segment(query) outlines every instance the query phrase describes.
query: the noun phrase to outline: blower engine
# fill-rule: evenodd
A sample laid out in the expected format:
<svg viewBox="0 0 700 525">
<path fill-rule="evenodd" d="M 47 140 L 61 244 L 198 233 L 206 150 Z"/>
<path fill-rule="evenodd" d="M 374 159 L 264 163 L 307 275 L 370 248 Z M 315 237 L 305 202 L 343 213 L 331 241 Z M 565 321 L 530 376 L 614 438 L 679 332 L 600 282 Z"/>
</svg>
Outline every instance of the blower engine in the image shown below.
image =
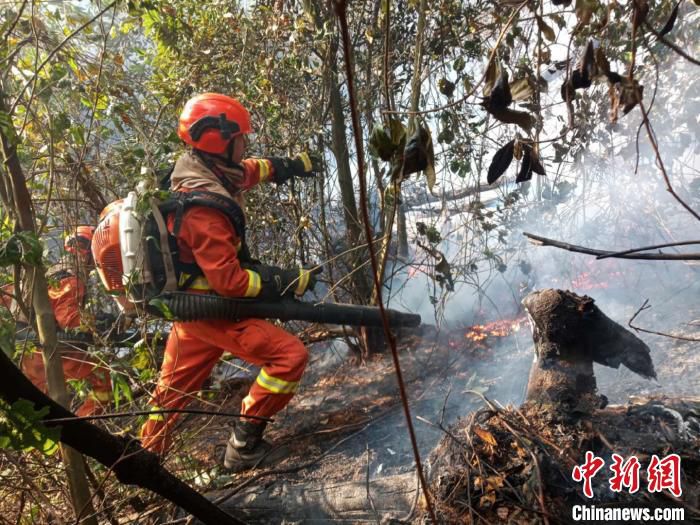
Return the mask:
<svg viewBox="0 0 700 525">
<path fill-rule="evenodd" d="M 137 192 L 130 192 L 126 198 L 113 202 L 104 209 L 100 215 L 100 220 L 93 237 L 92 246 L 92 253 L 99 276 L 108 293 L 118 296 L 125 296 L 130 303 L 141 303 L 150 299 L 144 291 L 152 282 L 152 274 L 146 252 L 147 248 L 143 246 L 145 218 L 137 212 Z"/>
</svg>

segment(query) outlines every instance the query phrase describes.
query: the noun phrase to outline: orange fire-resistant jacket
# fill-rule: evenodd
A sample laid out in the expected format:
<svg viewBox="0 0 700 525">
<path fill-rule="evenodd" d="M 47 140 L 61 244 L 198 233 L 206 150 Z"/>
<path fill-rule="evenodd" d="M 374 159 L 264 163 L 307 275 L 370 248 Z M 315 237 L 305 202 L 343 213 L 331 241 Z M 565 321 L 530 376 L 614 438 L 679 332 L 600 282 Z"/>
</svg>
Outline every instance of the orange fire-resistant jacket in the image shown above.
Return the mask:
<svg viewBox="0 0 700 525">
<path fill-rule="evenodd" d="M 195 262 L 205 275 L 194 280 L 188 289 L 196 291 L 214 290 L 219 295 L 233 297 L 257 297 L 260 293 L 262 286 L 260 275 L 254 271 L 242 268 L 237 254 L 241 247 L 241 242 L 230 221 L 222 211 L 202 206 L 193 206 L 184 213 L 177 237 L 180 261 L 187 263 Z M 259 183 L 272 179 L 274 172 L 270 161 L 263 159 L 247 159 L 242 162 L 244 169 L 242 190 L 248 189 Z M 168 228 L 173 232 L 175 217 L 172 213 L 168 218 Z M 180 191 L 192 191 L 198 188 L 180 188 Z"/>
<path fill-rule="evenodd" d="M 84 302 L 86 290 L 85 284 L 76 276 L 71 274 L 62 277 L 55 285 L 49 287 L 48 293 L 51 304 L 58 327 L 62 330 L 74 329 L 79 327 L 81 323 L 81 319 L 80 310 Z"/>
</svg>

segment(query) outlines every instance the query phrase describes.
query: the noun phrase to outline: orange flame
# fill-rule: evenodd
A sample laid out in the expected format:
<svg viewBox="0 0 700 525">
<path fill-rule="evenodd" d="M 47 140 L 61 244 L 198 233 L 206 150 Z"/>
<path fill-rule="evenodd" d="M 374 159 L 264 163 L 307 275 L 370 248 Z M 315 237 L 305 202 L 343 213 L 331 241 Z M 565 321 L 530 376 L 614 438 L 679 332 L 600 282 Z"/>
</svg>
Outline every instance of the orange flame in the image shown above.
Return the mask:
<svg viewBox="0 0 700 525">
<path fill-rule="evenodd" d="M 469 328 L 469 331 L 465 333 L 465 338 L 477 343 L 485 340 L 489 337 L 505 337 L 515 332 L 519 331 L 523 323 L 526 322 L 526 317 L 516 319 L 495 321 L 484 325 L 474 325 Z"/>
</svg>

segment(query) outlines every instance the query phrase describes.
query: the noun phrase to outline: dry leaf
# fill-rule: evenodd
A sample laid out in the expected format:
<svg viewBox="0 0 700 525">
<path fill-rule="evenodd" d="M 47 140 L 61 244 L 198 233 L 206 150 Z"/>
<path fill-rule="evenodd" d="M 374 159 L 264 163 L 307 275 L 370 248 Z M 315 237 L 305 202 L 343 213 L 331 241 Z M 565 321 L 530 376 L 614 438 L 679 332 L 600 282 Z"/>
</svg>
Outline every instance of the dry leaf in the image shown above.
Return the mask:
<svg viewBox="0 0 700 525">
<path fill-rule="evenodd" d="M 556 36 L 554 31 L 551 26 L 548 25 L 539 15 L 535 15 L 537 24 L 539 29 L 543 33 L 544 38 L 550 42 L 554 42 L 556 40 Z"/>
<path fill-rule="evenodd" d="M 527 145 L 523 145 L 524 151 L 523 158 L 521 162 L 521 166 L 515 181 L 517 183 L 529 181 L 532 177 L 531 157 L 530 154 L 531 147 Z"/>
<path fill-rule="evenodd" d="M 489 96 L 498 77 L 500 72 L 499 70 L 500 68 L 494 59 L 489 64 L 486 72 L 483 93 L 484 96 Z"/>
<path fill-rule="evenodd" d="M 680 4 L 680 1 L 676 3 L 676 4 L 669 18 L 663 27 L 659 32 L 660 35 L 663 36 L 669 33 L 673 28 L 677 18 Z"/>
<path fill-rule="evenodd" d="M 492 506 L 495 502 L 496 500 L 496 496 L 495 492 L 490 492 L 481 497 L 479 502 L 479 506 L 482 507 L 488 507 Z"/>
<path fill-rule="evenodd" d="M 493 184 L 507 169 L 511 163 L 513 158 L 514 140 L 511 140 L 496 152 L 489 167 L 487 178 L 488 184 Z"/>
<path fill-rule="evenodd" d="M 542 175 L 546 175 L 545 169 L 542 163 L 538 152 L 538 148 L 534 147 L 530 149 L 530 154 L 531 170 L 535 173 Z"/>
<path fill-rule="evenodd" d="M 478 426 L 474 426 L 474 431 L 484 442 L 493 446 L 497 446 L 497 442 L 494 436 L 488 431 Z"/>
<path fill-rule="evenodd" d="M 527 99 L 531 97 L 534 91 L 530 82 L 529 78 L 526 77 L 516 80 L 510 84 L 510 90 L 513 100 L 518 101 L 522 101 Z"/>
</svg>

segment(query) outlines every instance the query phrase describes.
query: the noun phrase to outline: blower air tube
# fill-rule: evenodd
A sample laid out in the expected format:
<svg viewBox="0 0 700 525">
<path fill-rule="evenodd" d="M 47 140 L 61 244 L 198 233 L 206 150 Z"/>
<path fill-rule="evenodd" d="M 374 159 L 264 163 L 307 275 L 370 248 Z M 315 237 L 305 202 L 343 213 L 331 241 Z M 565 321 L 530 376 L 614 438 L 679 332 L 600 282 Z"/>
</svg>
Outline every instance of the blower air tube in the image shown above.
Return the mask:
<svg viewBox="0 0 700 525">
<path fill-rule="evenodd" d="M 267 301 L 224 297 L 210 294 L 196 294 L 184 292 L 167 292 L 159 295 L 156 300 L 152 300 L 149 310 L 156 315 L 162 316 L 166 315 L 180 321 L 190 321 L 210 319 L 239 320 L 247 318 L 270 318 L 284 321 L 297 320 L 320 323 L 372 327 L 379 327 L 383 326 L 380 310 L 376 307 L 327 303 L 314 304 L 286 298 L 278 301 Z M 418 327 L 422 321 L 420 315 L 401 312 L 385 308 L 390 327 Z"/>
</svg>

